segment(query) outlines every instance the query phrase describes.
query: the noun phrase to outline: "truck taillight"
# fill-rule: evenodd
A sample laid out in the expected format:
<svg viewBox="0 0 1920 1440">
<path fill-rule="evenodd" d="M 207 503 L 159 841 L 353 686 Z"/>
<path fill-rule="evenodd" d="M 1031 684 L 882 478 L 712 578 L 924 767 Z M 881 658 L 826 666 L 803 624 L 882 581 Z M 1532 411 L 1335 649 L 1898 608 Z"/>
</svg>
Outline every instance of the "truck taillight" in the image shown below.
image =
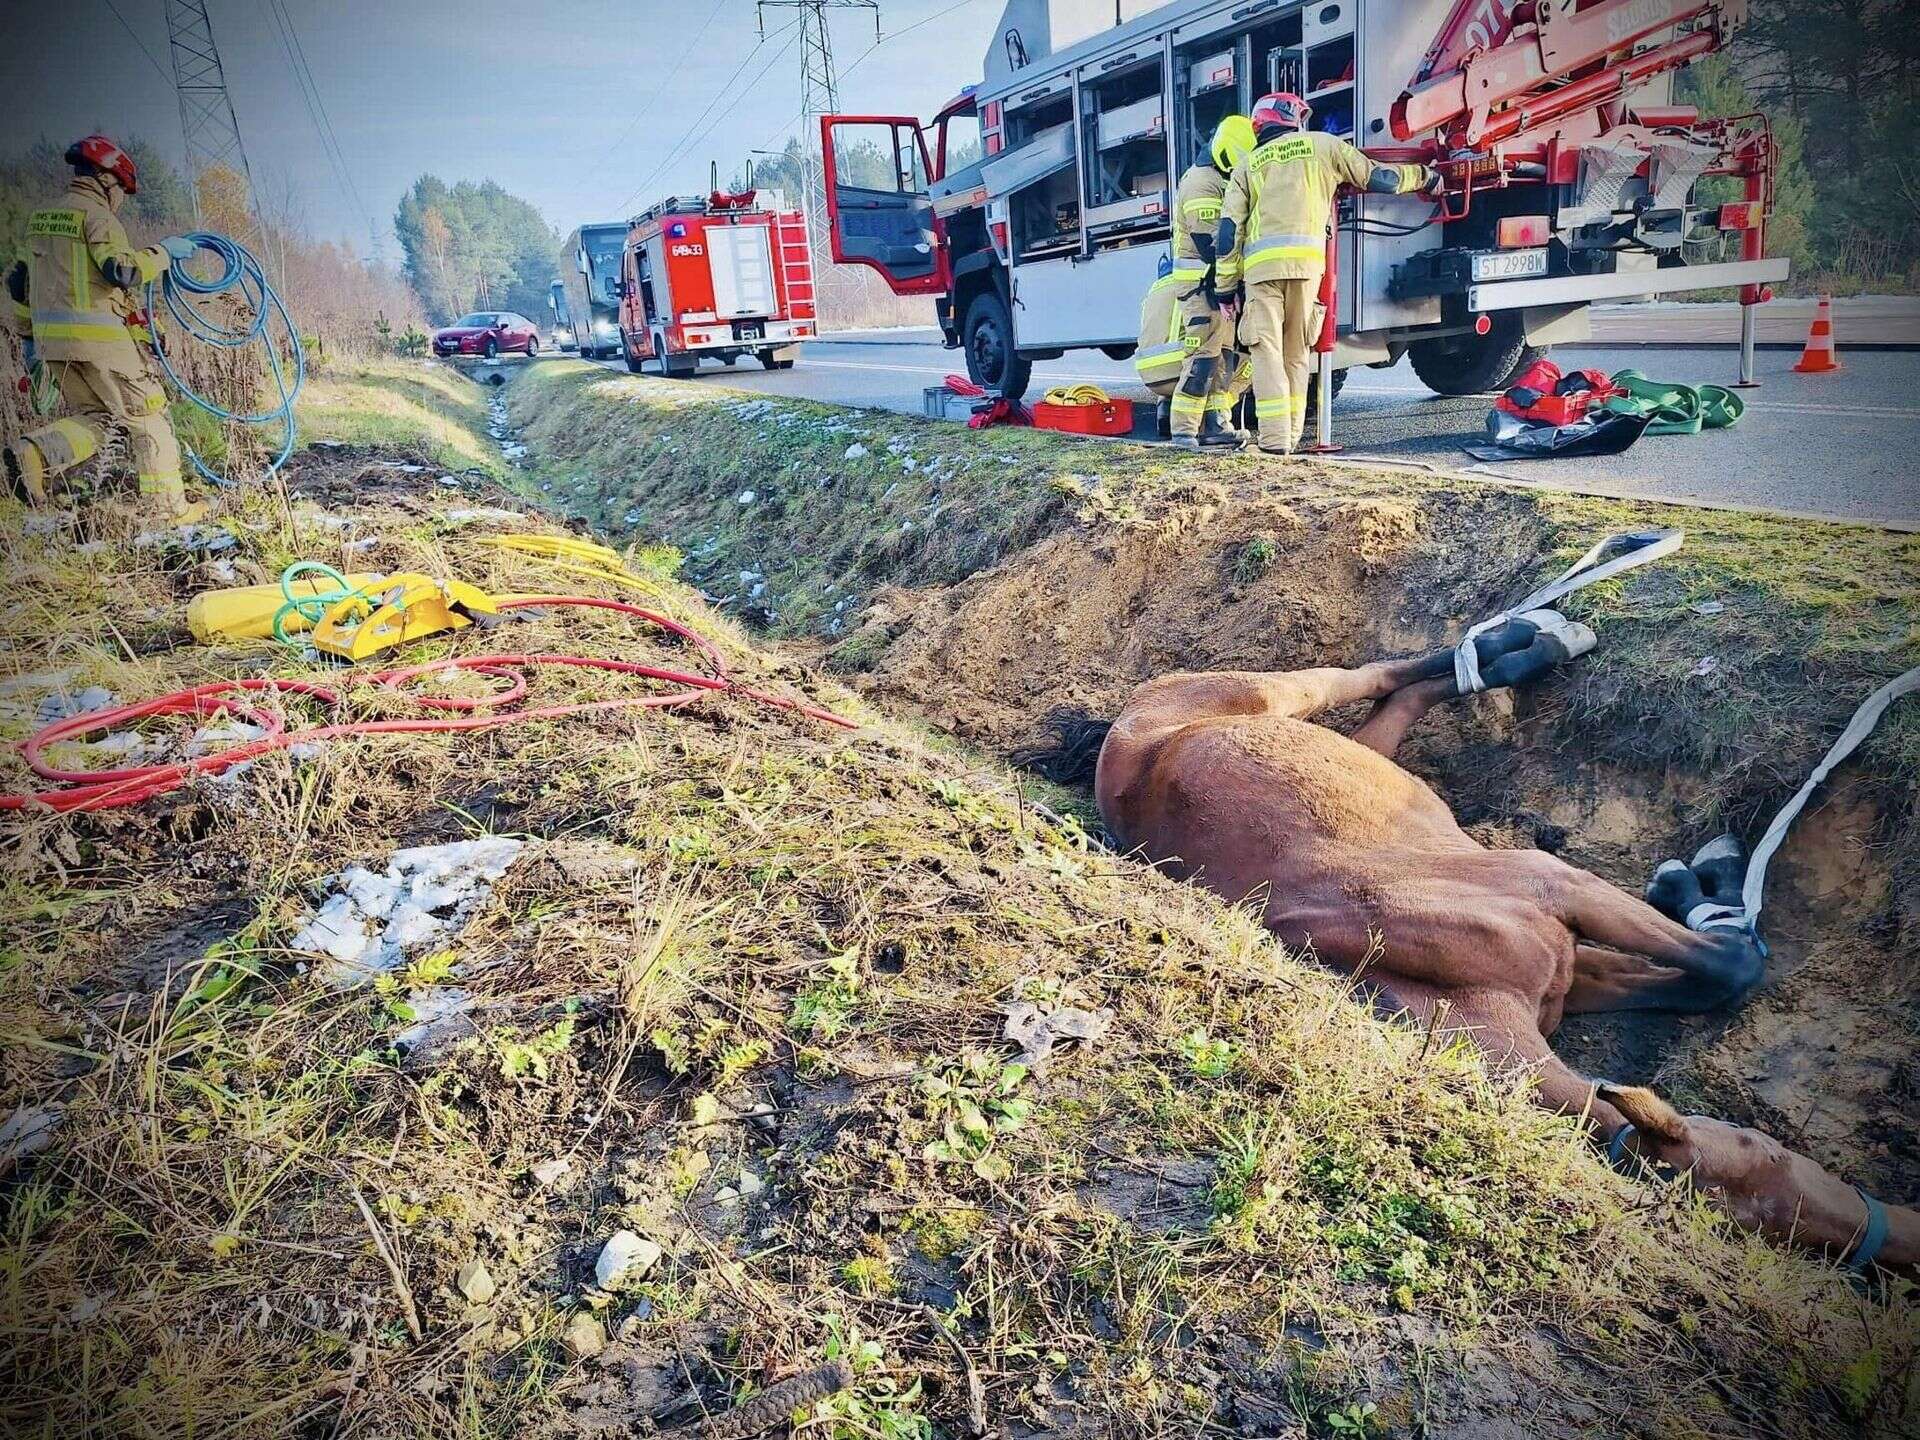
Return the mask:
<svg viewBox="0 0 1920 1440">
<path fill-rule="evenodd" d="M 1723 231 L 1736 231 L 1756 229 L 1762 224 L 1764 206 L 1757 201 L 1724 203 L 1720 208 L 1717 228 Z"/>
<path fill-rule="evenodd" d="M 997 255 L 1003 258 L 1010 253 L 1009 223 L 1004 220 L 990 222 L 989 229 L 993 246 Z"/>
<path fill-rule="evenodd" d="M 1495 242 L 1499 248 L 1527 248 L 1543 246 L 1548 242 L 1550 235 L 1548 216 L 1513 216 L 1501 218 L 1498 222 Z"/>
<path fill-rule="evenodd" d="M 1003 149 L 1002 130 L 1002 105 L 998 102 L 991 102 L 983 107 L 980 119 L 984 154 L 991 155 L 999 153 Z"/>
</svg>

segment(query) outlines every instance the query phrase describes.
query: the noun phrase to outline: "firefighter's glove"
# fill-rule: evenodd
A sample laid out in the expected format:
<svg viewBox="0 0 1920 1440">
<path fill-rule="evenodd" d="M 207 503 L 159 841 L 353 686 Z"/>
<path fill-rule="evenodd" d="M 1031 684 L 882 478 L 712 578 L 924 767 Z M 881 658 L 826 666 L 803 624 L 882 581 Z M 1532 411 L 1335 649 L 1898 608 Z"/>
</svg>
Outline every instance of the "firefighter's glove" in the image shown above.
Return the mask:
<svg viewBox="0 0 1920 1440">
<path fill-rule="evenodd" d="M 159 242 L 160 246 L 176 264 L 193 258 L 199 247 L 196 242 L 183 236 L 169 236 Z"/>
<path fill-rule="evenodd" d="M 1446 182 L 1444 174 L 1436 167 L 1429 166 L 1420 194 L 1432 198 L 1437 198 L 1445 192 Z"/>
<path fill-rule="evenodd" d="M 1216 266 L 1211 261 L 1206 267 L 1200 282 L 1200 288 L 1208 304 L 1213 310 L 1221 309 L 1222 297 L 1217 288 Z"/>
</svg>

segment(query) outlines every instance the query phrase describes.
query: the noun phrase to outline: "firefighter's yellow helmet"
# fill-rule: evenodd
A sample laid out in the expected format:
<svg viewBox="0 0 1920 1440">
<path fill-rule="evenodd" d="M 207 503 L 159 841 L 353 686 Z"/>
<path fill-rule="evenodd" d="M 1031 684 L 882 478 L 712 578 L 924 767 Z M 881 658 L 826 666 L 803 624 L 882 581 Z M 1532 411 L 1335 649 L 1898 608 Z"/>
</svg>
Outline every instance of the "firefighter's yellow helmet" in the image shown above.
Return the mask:
<svg viewBox="0 0 1920 1440">
<path fill-rule="evenodd" d="M 1252 121 L 1245 116 L 1234 114 L 1226 116 L 1217 126 L 1211 141 L 1211 154 L 1215 166 L 1223 172 L 1230 172 L 1239 161 L 1251 153 L 1258 143 Z"/>
</svg>

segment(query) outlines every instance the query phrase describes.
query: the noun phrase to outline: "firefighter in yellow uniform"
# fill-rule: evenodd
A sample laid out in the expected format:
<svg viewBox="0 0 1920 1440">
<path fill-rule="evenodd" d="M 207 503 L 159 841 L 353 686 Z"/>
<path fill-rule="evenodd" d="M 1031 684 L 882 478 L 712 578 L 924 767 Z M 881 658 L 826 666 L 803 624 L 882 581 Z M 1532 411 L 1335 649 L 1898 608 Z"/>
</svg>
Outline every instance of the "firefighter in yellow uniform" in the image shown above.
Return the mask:
<svg viewBox="0 0 1920 1440">
<path fill-rule="evenodd" d="M 1180 283 L 1175 279 L 1171 257 L 1162 256 L 1157 279 L 1143 299 L 1134 365 L 1141 383 L 1169 406 L 1189 357 L 1185 348 Z M 1222 353 L 1220 374 L 1227 377 L 1225 392 L 1209 396 L 1209 412 L 1219 413 L 1221 425 L 1231 427 L 1233 410 L 1252 385 L 1252 361 L 1243 349 L 1231 348 Z"/>
<path fill-rule="evenodd" d="M 1375 194 L 1398 194 L 1429 189 L 1439 182 L 1438 172 L 1419 164 L 1378 164 L 1350 143 L 1331 135 L 1306 130 L 1312 109 L 1296 94 L 1278 93 L 1264 96 L 1251 113 L 1258 143 L 1250 156 L 1235 167 L 1226 189 L 1216 240 L 1216 285 L 1224 295 L 1243 285 L 1238 342 L 1251 351 L 1259 448 L 1266 453 L 1291 454 L 1301 440 L 1305 422 L 1310 354 L 1315 338 L 1312 319 L 1325 266 L 1325 251 L 1335 193 L 1343 183 Z"/>
<path fill-rule="evenodd" d="M 1183 354 L 1182 374 L 1172 397 L 1171 433 L 1175 444 L 1191 447 L 1203 444 L 1239 446 L 1244 440 L 1231 424 L 1236 378 L 1244 367 L 1234 349 L 1234 323 L 1222 313 L 1215 288 L 1215 236 L 1230 175 L 1255 147 L 1255 132 L 1248 117 L 1232 115 L 1223 119 L 1210 139 L 1208 157 L 1191 165 L 1181 178 L 1175 195 L 1172 252 Z"/>
<path fill-rule="evenodd" d="M 190 504 L 183 487 L 180 450 L 166 411 L 166 394 L 146 345 L 151 344 L 137 295 L 145 285 L 195 252 L 194 242 L 173 236 L 152 247 L 134 250 L 116 214 L 127 196 L 137 191 L 137 175 L 131 159 L 114 143 L 96 134 L 73 144 L 64 157 L 75 173 L 62 204 L 35 212 L 28 219 L 27 255 L 6 276 L 6 287 L 26 343 L 29 363 L 46 365 L 72 414 L 11 444 L 3 453 L 8 488 L 32 503 L 46 503 L 49 480 L 94 456 L 112 429 L 126 432 L 142 499 L 175 523 L 198 518 L 205 507 Z"/>
</svg>

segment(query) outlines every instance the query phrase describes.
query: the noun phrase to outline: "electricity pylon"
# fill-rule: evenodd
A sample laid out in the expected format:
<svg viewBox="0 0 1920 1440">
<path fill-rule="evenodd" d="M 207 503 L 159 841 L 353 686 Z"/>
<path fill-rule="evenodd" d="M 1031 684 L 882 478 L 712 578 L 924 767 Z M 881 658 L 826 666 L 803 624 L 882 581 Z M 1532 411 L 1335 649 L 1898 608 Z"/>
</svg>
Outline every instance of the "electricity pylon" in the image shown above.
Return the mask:
<svg viewBox="0 0 1920 1440">
<path fill-rule="evenodd" d="M 186 162 L 196 221 L 200 218 L 200 176 L 208 169 L 219 165 L 237 173 L 246 185 L 249 208 L 254 194 L 250 170 L 204 0 L 165 0 L 165 11 L 186 151 Z"/>
<path fill-rule="evenodd" d="M 838 111 L 837 83 L 827 11 L 838 8 L 872 11 L 877 42 L 880 37 L 879 0 L 758 0 L 756 14 L 764 36 L 764 9 L 790 7 L 799 11 L 802 73 L 800 131 L 803 177 L 801 206 L 814 252 L 817 291 L 823 295 L 833 267 L 823 262 L 826 246 L 826 205 L 824 189 L 824 169 L 819 151 L 819 116 Z"/>
</svg>

